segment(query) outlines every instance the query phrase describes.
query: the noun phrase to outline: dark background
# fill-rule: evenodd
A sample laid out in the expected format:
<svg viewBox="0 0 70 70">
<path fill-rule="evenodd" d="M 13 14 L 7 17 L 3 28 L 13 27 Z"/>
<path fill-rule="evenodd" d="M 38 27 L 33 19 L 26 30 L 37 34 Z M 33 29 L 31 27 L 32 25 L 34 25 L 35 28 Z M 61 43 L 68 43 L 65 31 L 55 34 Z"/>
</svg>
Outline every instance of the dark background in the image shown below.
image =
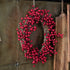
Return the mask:
<svg viewBox="0 0 70 70">
<path fill-rule="evenodd" d="M 57 2 L 61 2 L 61 0 L 34 0 L 37 1 L 46 1 Z M 70 0 L 62 0 L 66 3 L 69 3 L 70 5 Z M 29 1 L 33 1 L 31 0 L 26 0 Z"/>
</svg>

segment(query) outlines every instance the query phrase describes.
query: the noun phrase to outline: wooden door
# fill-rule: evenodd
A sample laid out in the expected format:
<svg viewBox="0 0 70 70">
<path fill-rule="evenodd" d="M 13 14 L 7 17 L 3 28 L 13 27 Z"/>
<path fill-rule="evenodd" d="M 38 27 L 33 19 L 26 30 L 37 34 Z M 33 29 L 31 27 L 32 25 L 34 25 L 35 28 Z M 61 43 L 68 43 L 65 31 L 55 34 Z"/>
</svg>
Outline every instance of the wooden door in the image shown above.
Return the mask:
<svg viewBox="0 0 70 70">
<path fill-rule="evenodd" d="M 53 70 L 53 57 L 47 57 L 49 58 L 45 64 L 43 64 L 40 62 L 37 64 L 35 68 L 33 68 L 33 66 L 31 62 L 31 60 L 26 60 L 26 58 L 24 58 L 23 53 L 21 50 L 20 43 L 18 42 L 16 30 L 17 26 L 20 21 L 20 17 L 25 17 L 25 16 L 27 13 L 31 8 L 33 2 L 31 1 L 25 1 L 21 0 L 17 2 L 16 0 L 6 1 L 2 0 L 1 2 L 0 0 L 0 39 L 1 37 L 0 46 L 0 70 Z M 36 1 L 36 7 L 39 7 L 41 9 L 45 9 L 50 10 L 50 12 L 54 18 L 55 17 L 58 16 L 60 12 L 60 3 L 54 2 L 40 1 Z"/>
</svg>

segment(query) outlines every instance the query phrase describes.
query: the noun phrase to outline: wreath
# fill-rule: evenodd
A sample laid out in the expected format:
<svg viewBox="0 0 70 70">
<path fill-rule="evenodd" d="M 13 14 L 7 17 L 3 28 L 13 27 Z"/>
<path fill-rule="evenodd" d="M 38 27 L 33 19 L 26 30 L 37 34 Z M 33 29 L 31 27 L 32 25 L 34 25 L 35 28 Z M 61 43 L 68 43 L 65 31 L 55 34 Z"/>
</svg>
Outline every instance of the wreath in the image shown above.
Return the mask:
<svg viewBox="0 0 70 70">
<path fill-rule="evenodd" d="M 52 17 L 51 14 L 48 14 L 49 10 L 45 10 L 47 9 L 43 10 L 42 8 L 42 10 L 37 7 L 33 9 L 33 7 L 29 12 L 28 10 L 28 15 L 27 13 L 26 17 L 22 18 L 24 17 L 21 17 L 21 22 L 19 24 L 18 28 L 15 30 L 17 30 L 18 40 L 19 41 L 21 42 L 22 51 L 25 51 L 24 56 L 28 59 L 33 59 L 32 63 L 35 64 L 41 61 L 43 63 L 45 63 L 47 59 L 46 55 L 52 56 L 53 54 L 57 54 L 56 50 L 54 49 L 55 45 L 57 42 L 56 38 L 54 37 L 59 37 L 63 38 L 63 34 L 57 33 L 59 34 L 56 33 L 55 28 L 55 22 Z M 44 32 L 45 40 L 42 44 L 42 48 L 40 49 L 37 47 L 33 47 L 32 40 L 30 38 L 30 34 L 31 36 L 32 32 L 37 30 L 37 26 L 36 28 L 35 24 L 39 25 L 38 24 L 42 23 L 43 27 L 46 26 L 48 27 L 48 32 L 49 30 L 48 34 L 46 31 Z"/>
</svg>

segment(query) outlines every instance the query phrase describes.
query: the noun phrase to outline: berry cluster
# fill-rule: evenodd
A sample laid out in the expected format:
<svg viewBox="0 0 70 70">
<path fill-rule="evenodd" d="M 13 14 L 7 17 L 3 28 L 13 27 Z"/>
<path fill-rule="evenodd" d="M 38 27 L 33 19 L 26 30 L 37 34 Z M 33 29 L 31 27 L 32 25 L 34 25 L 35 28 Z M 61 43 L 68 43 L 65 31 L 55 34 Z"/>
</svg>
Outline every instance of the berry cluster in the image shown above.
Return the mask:
<svg viewBox="0 0 70 70">
<path fill-rule="evenodd" d="M 28 11 L 28 15 L 27 13 L 26 17 L 22 18 L 24 17 L 21 17 L 21 22 L 19 23 L 19 27 L 15 30 L 17 30 L 18 37 L 18 41 L 22 42 L 21 43 L 22 51 L 26 50 L 26 54 L 25 52 L 24 55 L 27 59 L 33 59 L 33 62 L 31 63 L 35 64 L 39 62 L 40 61 L 42 61 L 42 63 L 45 63 L 47 59 L 46 55 L 52 56 L 53 54 L 57 54 L 56 50 L 54 49 L 56 42 L 57 44 L 57 39 L 56 41 L 55 37 L 59 37 L 63 38 L 63 34 L 57 33 L 59 34 L 56 33 L 55 28 L 55 23 L 52 17 L 51 18 L 51 13 L 49 16 L 48 12 L 50 11 L 45 9 L 45 10 L 42 9 L 41 11 L 38 7 L 34 9 L 30 9 L 32 10 Z M 33 48 L 33 44 L 31 44 L 32 42 L 33 41 L 29 38 L 33 31 L 36 31 L 37 27 L 33 25 L 35 24 L 39 24 L 40 21 L 43 25 L 44 27 L 45 25 L 48 26 L 49 33 L 45 34 L 47 33 L 44 33 L 44 36 L 46 36 L 46 41 L 42 43 L 43 44 L 41 45 L 45 47 L 42 47 L 42 48 L 41 51 L 36 47 L 37 48 Z"/>
</svg>

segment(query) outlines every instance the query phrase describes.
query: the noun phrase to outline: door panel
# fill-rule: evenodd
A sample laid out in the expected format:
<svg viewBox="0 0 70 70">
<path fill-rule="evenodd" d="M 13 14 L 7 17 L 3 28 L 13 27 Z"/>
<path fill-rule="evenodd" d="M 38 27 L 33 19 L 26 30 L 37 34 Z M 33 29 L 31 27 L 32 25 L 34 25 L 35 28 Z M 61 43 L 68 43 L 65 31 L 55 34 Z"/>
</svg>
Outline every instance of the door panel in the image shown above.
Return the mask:
<svg viewBox="0 0 70 70">
<path fill-rule="evenodd" d="M 0 46 L 0 70 L 18 70 L 16 69 L 23 70 L 53 70 L 53 57 L 50 58 L 51 57 L 47 57 L 49 58 L 46 63 L 44 64 L 43 65 L 40 61 L 38 64 L 37 63 L 35 68 L 33 68 L 33 64 L 30 62 L 33 60 L 28 60 L 23 56 L 23 52 L 21 50 L 20 43 L 18 41 L 16 30 L 17 27 L 19 22 L 20 22 L 20 17 L 25 17 L 25 16 L 27 13 L 31 8 L 33 2 L 32 1 L 28 1 L 18 0 L 18 2 L 15 0 L 8 1 L 8 0 L 6 1 L 2 0 L 1 2 L 0 0 L 0 39 L 1 37 Z M 50 14 L 51 13 L 53 17 L 58 16 L 60 12 L 60 3 L 41 1 L 36 1 L 36 7 L 39 7 L 41 9 L 45 9 L 50 10 Z M 18 65 L 15 64 L 18 62 Z"/>
</svg>

